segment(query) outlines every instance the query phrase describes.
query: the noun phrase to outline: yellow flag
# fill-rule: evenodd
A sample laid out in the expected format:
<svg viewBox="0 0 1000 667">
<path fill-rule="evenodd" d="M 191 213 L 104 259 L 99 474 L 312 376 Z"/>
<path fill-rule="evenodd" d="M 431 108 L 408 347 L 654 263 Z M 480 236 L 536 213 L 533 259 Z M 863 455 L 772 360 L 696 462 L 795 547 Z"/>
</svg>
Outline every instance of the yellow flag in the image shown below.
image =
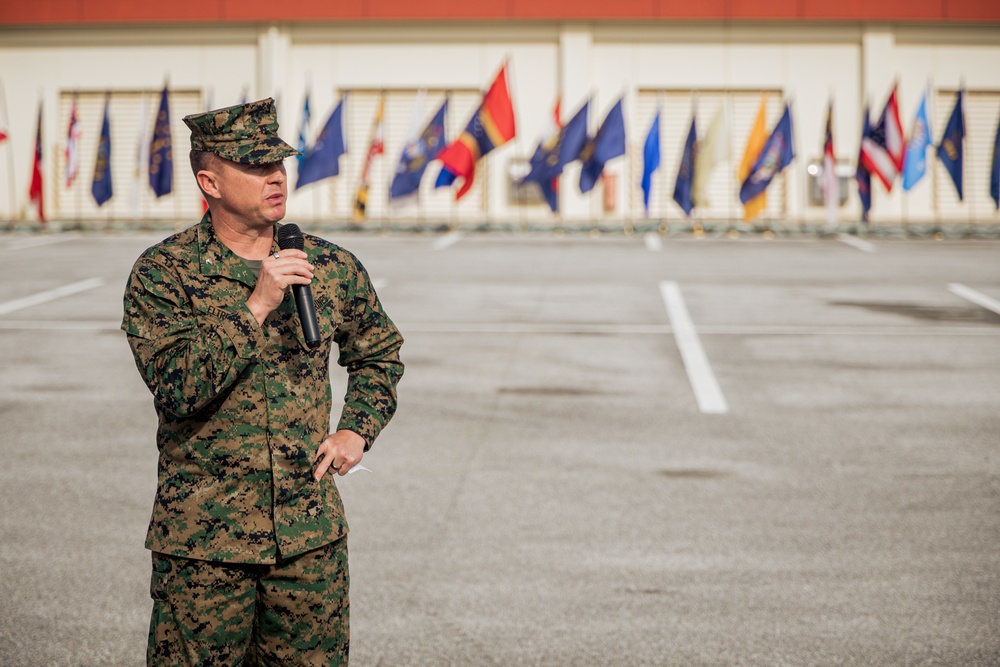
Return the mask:
<svg viewBox="0 0 1000 667">
<path fill-rule="evenodd" d="M 762 93 L 760 105 L 737 173 L 737 181 L 739 185 L 743 183 L 751 171 L 767 139 L 766 116 L 767 99 L 766 95 Z M 755 219 L 765 210 L 767 203 L 765 191 L 748 202 L 744 205 L 744 220 L 749 222 Z"/>
</svg>

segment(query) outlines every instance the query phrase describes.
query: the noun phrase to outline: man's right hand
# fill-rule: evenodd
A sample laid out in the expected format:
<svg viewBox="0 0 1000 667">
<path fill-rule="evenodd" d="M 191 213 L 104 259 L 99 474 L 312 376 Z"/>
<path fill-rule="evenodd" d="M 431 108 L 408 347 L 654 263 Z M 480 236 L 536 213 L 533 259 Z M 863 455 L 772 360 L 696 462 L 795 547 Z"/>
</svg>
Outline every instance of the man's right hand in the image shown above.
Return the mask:
<svg viewBox="0 0 1000 667">
<path fill-rule="evenodd" d="M 254 291 L 245 303 L 261 326 L 269 314 L 281 304 L 290 286 L 296 284 L 309 284 L 313 276 L 314 265 L 309 264 L 305 251 L 294 249 L 285 249 L 264 259 L 261 265 L 260 271 Z"/>
</svg>

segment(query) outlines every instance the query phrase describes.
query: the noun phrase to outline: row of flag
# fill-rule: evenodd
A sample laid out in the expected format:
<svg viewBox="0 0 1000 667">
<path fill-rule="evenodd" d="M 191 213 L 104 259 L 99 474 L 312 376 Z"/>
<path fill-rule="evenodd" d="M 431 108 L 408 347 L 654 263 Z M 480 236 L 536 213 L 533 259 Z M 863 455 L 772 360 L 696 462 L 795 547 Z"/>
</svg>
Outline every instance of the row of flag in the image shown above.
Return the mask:
<svg viewBox="0 0 1000 667">
<path fill-rule="evenodd" d="M 389 190 L 390 201 L 417 194 L 428 165 L 436 160 L 441 163 L 434 187 L 450 187 L 457 182 L 456 200 L 465 196 L 473 186 L 477 161 L 517 136 L 506 62 L 500 69 L 459 136 L 447 143 L 444 126 L 449 104 L 447 95 L 427 124 L 421 128 L 423 92 L 414 108 L 408 139 L 400 155 Z M 866 107 L 855 177 L 865 222 L 871 207 L 871 177 L 873 173 L 888 192 L 900 175 L 904 191 L 910 191 L 927 173 L 927 151 L 932 148 L 954 184 L 960 201 L 963 197 L 964 132 L 964 90 L 958 91 L 951 115 L 939 142 L 934 145 L 927 110 L 929 91 L 924 92 L 907 140 L 899 117 L 898 86 L 894 85 L 875 125 Z M 558 180 L 568 164 L 580 161 L 579 191 L 591 192 L 609 160 L 626 155 L 626 136 L 622 97 L 615 102 L 592 137 L 589 133 L 591 98 L 586 99 L 564 125 L 560 119 L 561 100 L 557 100 L 550 121 L 529 162 L 529 170 L 520 183 L 536 183 L 553 213 L 558 211 Z M 736 175 L 745 220 L 754 220 L 766 207 L 766 190 L 772 181 L 795 157 L 791 108 L 787 103 L 779 120 L 768 134 L 766 126 L 766 99 L 763 95 Z M 725 106 L 720 104 L 704 137 L 699 135 L 693 111 L 674 180 L 673 199 L 688 217 L 697 207 L 708 207 L 707 184 L 713 169 L 728 158 Z M 307 143 L 311 116 L 308 93 L 305 97 L 297 147 L 300 151 L 296 189 L 340 174 L 339 159 L 348 150 L 344 123 L 346 93 L 341 98 L 313 143 Z M 165 84 L 150 140 L 140 139 L 140 163 L 147 166 L 148 184 L 157 198 L 172 192 L 173 176 L 169 91 Z M 99 207 L 114 197 L 111 172 L 110 93 L 105 102 L 90 192 Z M 355 198 L 354 220 L 363 221 L 367 207 L 370 171 L 374 159 L 385 152 L 383 129 L 385 98 L 380 96 Z M 828 106 L 824 136 L 821 188 L 830 223 L 835 223 L 839 201 L 839 180 L 836 174 L 831 101 Z M 647 214 L 656 171 L 660 168 L 660 112 L 658 108 L 644 140 L 640 185 Z M 79 174 L 80 129 L 75 94 L 71 106 L 65 153 L 65 186 L 71 188 Z M 39 105 L 29 198 L 43 221 L 42 109 Z M 1000 128 L 998 124 L 991 171 L 990 196 L 1000 208 Z M 0 143 L 7 139 L 7 131 L 0 125 Z"/>
<path fill-rule="evenodd" d="M 515 137 L 514 113 L 504 64 L 458 138 L 446 145 L 444 138 L 447 97 L 420 135 L 411 131 L 395 171 L 389 194 L 391 200 L 415 194 L 428 164 L 436 159 L 442 164 L 434 187 L 447 187 L 462 179 L 455 198 L 461 199 L 473 185 L 476 161 Z M 898 90 L 895 84 L 878 121 L 872 126 L 867 108 L 855 177 L 865 222 L 871 207 L 871 174 L 875 174 L 888 193 L 900 173 L 907 192 L 923 178 L 927 169 L 926 151 L 932 147 L 954 183 L 959 199 L 963 199 L 964 125 L 963 91 L 959 90 L 951 116 L 939 143 L 933 145 L 926 108 L 929 91 L 924 92 L 908 142 L 899 120 Z M 530 170 L 520 183 L 536 183 L 553 213 L 558 211 L 558 181 L 567 164 L 581 162 L 579 185 L 581 194 L 592 190 L 608 161 L 626 154 L 626 137 L 622 98 L 616 101 L 593 137 L 588 134 L 591 99 L 587 99 L 564 125 L 560 119 L 561 100 L 557 100 L 550 123 L 529 162 Z M 792 114 L 788 103 L 769 134 L 766 129 L 766 99 L 763 95 L 737 173 L 744 220 L 754 220 L 766 207 L 766 191 L 771 182 L 795 158 Z M 699 139 L 694 112 L 683 146 L 672 198 L 689 217 L 696 207 L 708 207 L 707 184 L 713 169 L 727 158 L 724 106 L 720 104 L 705 136 Z M 339 174 L 338 159 L 347 149 L 343 131 L 343 96 L 315 145 L 305 151 L 297 187 Z M 833 100 L 827 108 L 823 148 L 823 166 L 820 185 L 829 222 L 836 223 L 840 189 L 833 140 Z M 643 168 L 640 183 L 647 215 L 655 173 L 660 167 L 660 110 L 656 111 L 643 145 Z M 367 177 L 373 157 L 384 152 L 381 125 L 385 101 L 381 97 L 356 199 L 355 220 L 363 219 L 368 189 Z M 1000 128 L 998 124 L 992 164 L 990 196 L 1000 208 Z M 309 117 L 307 96 L 299 147 L 305 147 L 306 122 Z"/>
<path fill-rule="evenodd" d="M 155 122 L 152 138 L 147 147 L 144 141 L 140 140 L 141 155 L 148 155 L 147 173 L 149 185 L 157 198 L 170 193 L 173 188 L 172 141 L 170 126 L 169 101 L 169 89 L 165 86 L 162 91 L 159 108 Z M 105 95 L 105 102 L 90 192 L 99 208 L 108 202 L 114 195 L 111 166 L 110 94 Z M 31 178 L 29 185 L 28 199 L 36 208 L 39 220 L 45 222 L 42 137 L 43 127 L 43 108 L 39 103 Z M 65 187 L 71 188 L 79 174 L 80 165 L 79 152 L 81 130 L 79 125 L 77 107 L 77 96 L 74 94 L 71 104 L 65 151 L 66 172 L 65 177 Z M 1 133 L 0 142 L 6 139 L 6 133 Z"/>
<path fill-rule="evenodd" d="M 959 200 L 964 199 L 964 143 L 965 137 L 964 90 L 957 91 L 953 108 L 939 142 L 933 145 L 927 106 L 929 91 L 925 90 L 915 115 L 909 139 L 905 137 L 900 119 L 897 86 L 894 85 L 876 125 L 871 125 L 869 109 L 865 109 L 862 137 L 855 177 L 862 206 L 863 221 L 867 221 L 871 205 L 871 174 L 875 175 L 887 191 L 891 191 L 896 178 L 902 173 L 902 188 L 908 192 L 925 176 L 927 169 L 927 150 L 932 148 L 954 184 Z M 992 161 L 990 193 L 996 205 L 1000 207 L 1000 126 L 998 126 Z"/>
</svg>

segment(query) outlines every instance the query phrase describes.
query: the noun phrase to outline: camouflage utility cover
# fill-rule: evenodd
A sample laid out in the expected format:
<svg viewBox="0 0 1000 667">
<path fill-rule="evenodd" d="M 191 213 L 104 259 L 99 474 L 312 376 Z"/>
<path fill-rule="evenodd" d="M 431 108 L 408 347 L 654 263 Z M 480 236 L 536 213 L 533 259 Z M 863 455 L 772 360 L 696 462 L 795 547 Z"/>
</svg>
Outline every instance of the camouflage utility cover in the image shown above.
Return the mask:
<svg viewBox="0 0 1000 667">
<path fill-rule="evenodd" d="M 191 130 L 191 150 L 211 152 L 227 160 L 245 164 L 266 164 L 280 161 L 287 157 L 299 155 L 298 151 L 280 139 L 277 134 L 278 126 L 273 98 L 263 100 L 187 116 L 182 119 Z"/>
<path fill-rule="evenodd" d="M 397 407 L 395 387 L 404 370 L 398 354 L 403 338 L 383 310 L 365 269 L 349 251 L 307 234 L 304 249 L 315 269 L 312 287 L 322 341 L 318 347 L 307 347 L 291 294 L 260 327 L 245 303 L 257 280 L 246 264 L 217 238 L 208 213 L 200 223 L 147 250 L 134 265 L 124 297 L 123 323 L 138 368 L 152 394 L 158 417 L 158 489 L 145 546 L 154 551 L 191 558 L 238 563 L 274 563 L 277 553 L 286 558 L 327 544 L 348 533 L 342 503 L 331 474 L 316 482 L 312 458 L 331 427 L 332 396 L 328 359 L 335 344 L 339 349 L 338 363 L 348 369 L 348 386 L 338 428 L 351 430 L 364 437 L 368 449 Z"/>
</svg>

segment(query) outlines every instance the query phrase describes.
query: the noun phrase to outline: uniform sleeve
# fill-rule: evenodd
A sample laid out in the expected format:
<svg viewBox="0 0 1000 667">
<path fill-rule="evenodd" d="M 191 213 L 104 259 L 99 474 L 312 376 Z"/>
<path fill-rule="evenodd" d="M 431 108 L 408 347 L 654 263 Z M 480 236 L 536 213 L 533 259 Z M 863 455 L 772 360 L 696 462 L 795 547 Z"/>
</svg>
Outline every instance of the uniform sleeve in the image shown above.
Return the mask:
<svg viewBox="0 0 1000 667">
<path fill-rule="evenodd" d="M 349 301 L 344 321 L 335 334 L 335 338 L 340 348 L 338 363 L 348 370 L 348 381 L 344 407 L 338 428 L 354 431 L 364 438 L 368 449 L 395 412 L 397 403 L 396 386 L 403 374 L 404 367 L 398 352 L 404 340 L 396 327 L 384 312 L 366 271 L 356 259 L 352 257 L 356 270 L 353 286 L 353 294 Z"/>
<path fill-rule="evenodd" d="M 151 392 L 158 408 L 179 418 L 194 415 L 235 383 L 244 369 L 255 360 L 267 343 L 267 337 L 241 298 L 235 299 L 230 311 L 212 307 L 196 313 L 185 292 L 179 272 L 162 260 L 143 256 L 134 266 L 125 292 L 122 328 L 127 334 L 137 367 Z"/>
</svg>

